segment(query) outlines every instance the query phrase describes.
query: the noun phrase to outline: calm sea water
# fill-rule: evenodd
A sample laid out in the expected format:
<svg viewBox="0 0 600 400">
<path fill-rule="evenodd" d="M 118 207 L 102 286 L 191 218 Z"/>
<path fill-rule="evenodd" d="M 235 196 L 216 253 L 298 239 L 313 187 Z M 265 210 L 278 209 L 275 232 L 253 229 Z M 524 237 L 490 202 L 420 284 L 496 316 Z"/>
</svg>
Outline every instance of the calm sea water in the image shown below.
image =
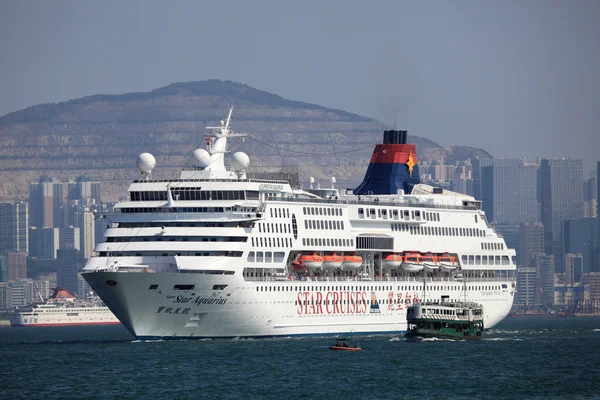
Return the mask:
<svg viewBox="0 0 600 400">
<path fill-rule="evenodd" d="M 488 333 L 486 338 L 479 342 L 436 340 L 408 342 L 398 335 L 359 337 L 362 352 L 352 353 L 331 352 L 327 347 L 335 341 L 330 338 L 292 338 L 249 340 L 158 341 L 136 342 L 122 326 L 55 328 L 0 328 L 0 395 L 2 399 L 195 399 L 199 398 L 222 399 L 437 399 L 459 398 L 480 399 L 531 399 L 538 398 L 579 399 L 600 398 L 600 318 L 545 318 L 509 318 Z"/>
</svg>

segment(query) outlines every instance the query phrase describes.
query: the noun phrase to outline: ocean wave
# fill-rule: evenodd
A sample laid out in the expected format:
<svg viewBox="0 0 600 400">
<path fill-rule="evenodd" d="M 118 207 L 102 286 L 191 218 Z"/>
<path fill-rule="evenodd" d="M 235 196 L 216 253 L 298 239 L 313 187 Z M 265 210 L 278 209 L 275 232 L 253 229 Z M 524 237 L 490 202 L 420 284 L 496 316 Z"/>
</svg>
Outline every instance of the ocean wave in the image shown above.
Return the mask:
<svg viewBox="0 0 600 400">
<path fill-rule="evenodd" d="M 524 339 L 518 338 L 491 338 L 487 337 L 489 338 L 484 338 L 481 340 L 490 341 L 524 341 Z"/>
</svg>

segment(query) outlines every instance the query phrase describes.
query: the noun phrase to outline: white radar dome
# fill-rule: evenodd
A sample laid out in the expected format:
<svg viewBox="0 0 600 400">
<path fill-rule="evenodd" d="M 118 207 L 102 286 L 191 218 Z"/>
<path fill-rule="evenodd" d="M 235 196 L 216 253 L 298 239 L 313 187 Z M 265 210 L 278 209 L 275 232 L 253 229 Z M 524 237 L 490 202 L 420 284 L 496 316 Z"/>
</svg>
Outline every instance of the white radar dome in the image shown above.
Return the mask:
<svg viewBox="0 0 600 400">
<path fill-rule="evenodd" d="M 141 173 L 150 173 L 155 166 L 156 165 L 156 161 L 153 155 L 149 153 L 141 153 L 137 158 L 136 164 Z"/>
<path fill-rule="evenodd" d="M 211 156 L 210 155 L 208 151 L 204 149 L 195 149 L 193 153 L 193 157 L 199 167 L 204 168 L 205 168 L 209 165 Z"/>
<path fill-rule="evenodd" d="M 236 171 L 245 171 L 249 165 L 250 160 L 247 154 L 243 152 L 237 152 L 232 155 L 232 157 L 231 164 Z"/>
</svg>

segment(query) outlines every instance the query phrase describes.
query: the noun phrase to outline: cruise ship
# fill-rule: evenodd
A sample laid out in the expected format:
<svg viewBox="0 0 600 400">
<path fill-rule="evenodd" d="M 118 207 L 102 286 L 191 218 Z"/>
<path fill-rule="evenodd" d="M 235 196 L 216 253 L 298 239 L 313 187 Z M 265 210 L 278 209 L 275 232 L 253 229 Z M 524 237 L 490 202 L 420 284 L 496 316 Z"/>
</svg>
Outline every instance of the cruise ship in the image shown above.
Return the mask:
<svg viewBox="0 0 600 400">
<path fill-rule="evenodd" d="M 101 325 L 120 324 L 120 322 L 110 310 L 99 299 L 77 299 L 65 289 L 56 288 L 48 301 L 38 304 L 34 304 L 11 314 L 10 319 L 11 326 L 16 327 L 68 326 L 81 325 Z"/>
<path fill-rule="evenodd" d="M 151 179 L 156 160 L 150 153 L 141 153 L 136 162 L 142 176 L 129 186 L 127 200 L 117 204 L 108 219 L 104 239 L 84 268 L 83 277 L 128 330 L 139 339 L 267 337 L 306 335 L 398 334 L 407 332 L 406 308 L 424 298 L 430 301 L 472 301 L 483 305 L 485 328 L 492 328 L 510 312 L 515 292 L 515 250 L 507 248 L 503 238 L 487 220 L 479 202 L 469 196 L 420 183 L 416 146 L 406 143 L 407 131 L 384 131 L 383 143 L 376 145 L 363 182 L 355 189 L 338 190 L 332 177 L 330 187 L 301 188 L 288 180 L 254 179 L 248 175 L 249 156 L 242 152 L 232 152 L 230 146 L 242 145 L 246 134 L 230 129 L 233 107 L 224 121 L 207 129 L 203 148 L 194 149 L 189 165 L 182 169 L 178 178 L 167 180 Z"/>
</svg>

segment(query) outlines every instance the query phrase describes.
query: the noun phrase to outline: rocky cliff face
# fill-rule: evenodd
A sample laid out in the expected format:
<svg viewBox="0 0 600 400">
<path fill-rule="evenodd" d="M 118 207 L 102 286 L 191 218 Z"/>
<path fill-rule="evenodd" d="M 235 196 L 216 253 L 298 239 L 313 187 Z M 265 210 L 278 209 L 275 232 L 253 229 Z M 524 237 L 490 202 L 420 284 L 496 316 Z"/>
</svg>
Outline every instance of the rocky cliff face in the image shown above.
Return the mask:
<svg viewBox="0 0 600 400">
<path fill-rule="evenodd" d="M 84 174 L 102 183 L 103 199 L 116 200 L 125 194 L 128 184 L 139 175 L 134 163 L 139 153 L 150 152 L 156 157 L 157 166 L 152 176 L 157 179 L 174 177 L 190 160 L 191 153 L 202 141 L 206 126 L 213 125 L 223 118 L 230 104 L 236 106 L 231 124 L 235 130 L 248 132 L 246 142 L 232 143 L 231 151 L 244 151 L 250 155 L 252 169 L 257 171 L 297 165 L 303 182 L 311 176 L 321 180 L 335 175 L 341 186 L 352 186 L 361 180 L 369 161 L 374 144 L 381 141 L 384 126 L 375 120 L 342 111 L 290 100 L 235 82 L 212 80 L 200 82 L 177 83 L 150 92 L 119 95 L 96 95 L 61 103 L 38 105 L 0 117 L 0 199 L 27 199 L 27 183 L 37 181 L 42 174 L 67 181 Z M 459 161 L 482 150 L 459 147 L 445 149 L 430 141 L 412 136 L 409 141 L 416 143 L 420 157 L 444 155 L 448 163 L 456 156 Z"/>
</svg>

